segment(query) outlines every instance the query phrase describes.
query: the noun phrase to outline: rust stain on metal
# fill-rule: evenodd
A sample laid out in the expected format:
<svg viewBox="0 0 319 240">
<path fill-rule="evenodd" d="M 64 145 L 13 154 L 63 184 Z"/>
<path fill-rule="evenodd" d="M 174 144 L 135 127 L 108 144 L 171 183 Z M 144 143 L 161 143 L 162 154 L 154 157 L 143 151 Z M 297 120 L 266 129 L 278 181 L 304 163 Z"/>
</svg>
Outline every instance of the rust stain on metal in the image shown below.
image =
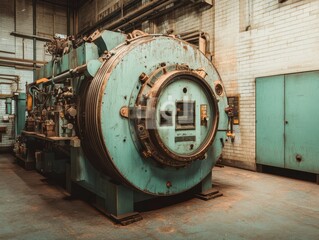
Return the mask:
<svg viewBox="0 0 319 240">
<path fill-rule="evenodd" d="M 200 68 L 192 71 L 197 74 L 203 78 L 204 78 L 208 75 L 207 74 L 204 68 Z"/>
<path fill-rule="evenodd" d="M 173 233 L 177 230 L 176 229 L 170 226 L 163 226 L 165 227 L 160 227 L 159 230 L 160 232 L 167 233 Z"/>
<path fill-rule="evenodd" d="M 125 106 L 121 108 L 120 111 L 120 115 L 125 118 L 128 118 L 129 116 L 129 108 Z"/>
<path fill-rule="evenodd" d="M 145 83 L 149 78 L 149 76 L 145 73 L 144 72 L 139 76 L 139 80 L 143 83 Z"/>
</svg>

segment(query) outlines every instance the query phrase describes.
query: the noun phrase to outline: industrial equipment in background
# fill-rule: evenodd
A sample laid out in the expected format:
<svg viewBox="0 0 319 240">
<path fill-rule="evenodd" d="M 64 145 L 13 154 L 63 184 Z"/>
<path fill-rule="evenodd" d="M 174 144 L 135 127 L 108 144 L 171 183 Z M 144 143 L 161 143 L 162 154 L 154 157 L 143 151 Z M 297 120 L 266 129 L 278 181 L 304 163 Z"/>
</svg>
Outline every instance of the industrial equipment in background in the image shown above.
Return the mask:
<svg viewBox="0 0 319 240">
<path fill-rule="evenodd" d="M 217 71 L 210 60 L 194 46 L 174 36 L 164 35 L 150 35 L 137 30 L 127 35 L 118 32 L 104 31 L 97 31 L 79 43 L 69 38 L 56 40 L 49 44 L 49 51 L 53 56 L 53 60 L 37 71 L 37 80 L 27 86 L 27 109 L 28 113 L 25 129 L 15 145 L 15 153 L 27 163 L 35 163 L 36 169 L 47 175 L 65 176 L 67 189 L 72 195 L 79 187 L 93 193 L 95 206 L 120 223 L 127 224 L 141 219 L 140 215 L 134 211 L 134 203 L 158 197 L 172 196 L 191 190 L 200 194 L 205 199 L 215 196 L 215 192 L 209 191 L 212 187 L 212 168 L 222 152 L 222 143 L 227 137 L 225 131 L 228 125 L 228 116 L 225 110 L 228 106 L 224 86 Z"/>
<path fill-rule="evenodd" d="M 21 132 L 24 128 L 25 124 L 25 120 L 26 110 L 25 112 L 26 104 L 26 94 L 21 92 L 20 85 L 20 75 L 6 74 L 2 73 L 0 76 L 0 88 L 1 92 L 0 95 L 0 99 L 1 103 L 4 103 L 4 109 L 1 110 L 0 117 L 0 142 L 3 145 L 0 147 L 0 151 L 12 151 L 12 145 L 14 141 L 16 136 L 21 134 Z M 4 136 L 6 136 L 5 142 L 3 142 Z"/>
</svg>

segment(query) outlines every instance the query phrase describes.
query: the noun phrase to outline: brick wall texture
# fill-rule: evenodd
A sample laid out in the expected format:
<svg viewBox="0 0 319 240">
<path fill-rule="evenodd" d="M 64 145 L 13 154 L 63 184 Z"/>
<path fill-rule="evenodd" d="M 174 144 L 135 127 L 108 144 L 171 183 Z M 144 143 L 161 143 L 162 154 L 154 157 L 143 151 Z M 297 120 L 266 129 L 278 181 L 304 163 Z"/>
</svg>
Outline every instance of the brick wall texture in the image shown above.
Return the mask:
<svg viewBox="0 0 319 240">
<path fill-rule="evenodd" d="M 234 143 L 227 143 L 223 153 L 224 159 L 238 160 L 251 165 L 255 164 L 255 78 L 265 76 L 313 70 L 319 70 L 319 0 L 303 0 L 295 1 L 289 0 L 283 4 L 279 4 L 277 0 L 242 0 L 238 1 L 224 0 L 215 2 L 215 51 L 214 62 L 225 84 L 227 95 L 240 95 L 240 124 L 236 131 L 237 138 Z"/>
<path fill-rule="evenodd" d="M 33 23 L 32 0 L 16 0 L 16 9 L 14 9 L 14 1 L 10 0 L 1 0 L 0 15 L 0 57 L 21 58 L 33 60 L 33 43 L 31 39 L 16 37 L 9 34 L 14 31 L 26 34 L 33 34 Z M 39 0 L 36 6 L 37 16 L 37 27 L 36 29 L 37 35 L 48 37 L 52 37 L 55 33 L 66 34 L 67 30 L 66 21 L 66 9 L 62 7 L 56 6 Z M 14 141 L 13 137 L 14 127 L 14 121 L 11 120 L 7 123 L 3 121 L 3 116 L 7 115 L 5 111 L 5 100 L 0 99 L 0 126 L 7 126 L 7 132 L 2 135 L 2 140 L 0 143 L 0 147 L 7 147 L 12 145 Z M 25 93 L 25 84 L 33 81 L 33 74 L 32 70 L 23 70 L 16 68 L 0 66 L 0 74 L 8 74 L 19 75 L 21 80 L 19 88 Z M 50 61 L 52 57 L 44 52 L 44 42 L 37 41 L 36 50 L 36 60 L 43 61 Z M 0 84 L 0 94 L 11 94 L 11 92 L 16 90 L 16 86 L 12 84 L 12 88 L 8 85 Z M 16 10 L 16 19 L 14 19 L 14 13 Z M 0 79 L 0 82 L 9 82 L 4 80 Z"/>
<path fill-rule="evenodd" d="M 199 30 L 209 33 L 211 37 L 211 48 L 213 52 L 213 60 L 223 80 L 228 96 L 240 96 L 240 125 L 235 127 L 236 138 L 234 143 L 226 142 L 222 157 L 227 160 L 238 161 L 248 168 L 255 168 L 255 78 L 265 76 L 313 70 L 319 70 L 319 0 L 289 0 L 281 5 L 277 0 L 241 0 L 237 1 L 229 0 L 216 0 L 213 8 L 204 10 L 186 7 L 153 22 L 155 32 L 164 32 L 169 29 L 174 29 L 174 33 L 186 32 L 192 30 Z M 151 28 L 145 27 L 150 32 Z"/>
</svg>

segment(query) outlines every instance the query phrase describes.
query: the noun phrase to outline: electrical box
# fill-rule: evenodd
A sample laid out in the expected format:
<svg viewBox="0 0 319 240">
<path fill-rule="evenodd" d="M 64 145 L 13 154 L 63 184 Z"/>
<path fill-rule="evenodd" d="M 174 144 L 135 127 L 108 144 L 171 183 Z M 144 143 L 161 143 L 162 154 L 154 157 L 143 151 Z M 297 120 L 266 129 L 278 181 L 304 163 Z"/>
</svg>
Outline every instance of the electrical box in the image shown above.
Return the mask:
<svg viewBox="0 0 319 240">
<path fill-rule="evenodd" d="M 228 97 L 228 102 L 229 106 L 233 108 L 233 115 L 234 113 L 233 121 L 233 125 L 239 125 L 239 96 L 230 96 L 232 97 Z"/>
</svg>

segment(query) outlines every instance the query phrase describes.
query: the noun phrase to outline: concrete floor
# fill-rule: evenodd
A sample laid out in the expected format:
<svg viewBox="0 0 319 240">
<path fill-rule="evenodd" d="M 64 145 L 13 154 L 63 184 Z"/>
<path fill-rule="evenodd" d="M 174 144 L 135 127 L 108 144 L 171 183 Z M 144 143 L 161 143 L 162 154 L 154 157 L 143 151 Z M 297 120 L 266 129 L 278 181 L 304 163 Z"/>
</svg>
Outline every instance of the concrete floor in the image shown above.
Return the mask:
<svg viewBox="0 0 319 240">
<path fill-rule="evenodd" d="M 144 220 L 124 227 L 115 224 L 84 201 L 68 199 L 64 190 L 56 185 L 50 185 L 41 175 L 34 171 L 26 171 L 15 164 L 12 156 L 1 154 L 0 159 L 0 239 L 119 239 L 123 240 L 144 239 L 210 239 L 319 239 L 319 186 L 314 183 L 307 182 L 231 168 L 215 168 L 213 172 L 214 183 L 225 196 L 206 202 L 198 199 L 193 199 L 171 206 L 142 213 Z"/>
</svg>

